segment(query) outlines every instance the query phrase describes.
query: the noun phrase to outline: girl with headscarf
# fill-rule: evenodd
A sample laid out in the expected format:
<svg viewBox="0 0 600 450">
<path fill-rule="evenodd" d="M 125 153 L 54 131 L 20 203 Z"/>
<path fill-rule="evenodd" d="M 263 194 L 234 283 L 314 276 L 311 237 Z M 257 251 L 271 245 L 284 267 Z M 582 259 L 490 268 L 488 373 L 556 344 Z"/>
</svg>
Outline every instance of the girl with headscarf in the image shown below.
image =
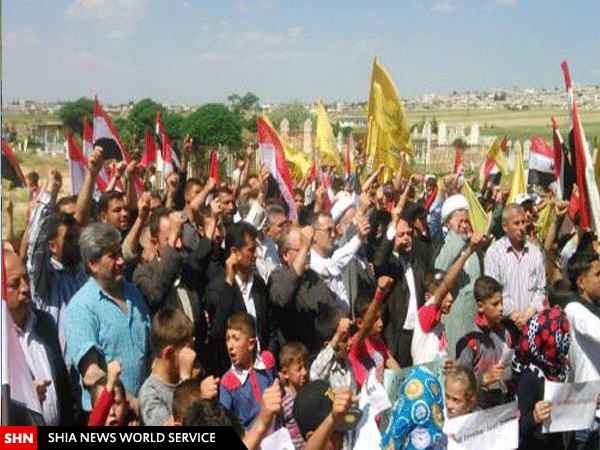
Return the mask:
<svg viewBox="0 0 600 450">
<path fill-rule="evenodd" d="M 564 449 L 562 434 L 558 433 L 542 434 L 542 423 L 550 417 L 550 403 L 544 400 L 544 386 L 545 380 L 563 382 L 567 380 L 569 369 L 568 353 L 570 344 L 569 329 L 569 324 L 565 314 L 557 308 L 543 310 L 535 314 L 524 328 L 520 343 L 516 351 L 514 366 L 514 371 L 518 377 L 518 401 L 520 413 L 519 434 L 519 449 L 545 448 L 544 450 Z"/>
<path fill-rule="evenodd" d="M 435 375 L 425 367 L 416 366 L 409 374 L 402 384 L 397 401 L 393 407 L 389 424 L 380 444 L 382 449 L 392 448 L 396 450 L 403 450 L 446 449 L 447 439 L 442 431 L 443 423 L 443 394 L 441 384 Z M 393 447 L 388 446 L 393 442 Z"/>
</svg>

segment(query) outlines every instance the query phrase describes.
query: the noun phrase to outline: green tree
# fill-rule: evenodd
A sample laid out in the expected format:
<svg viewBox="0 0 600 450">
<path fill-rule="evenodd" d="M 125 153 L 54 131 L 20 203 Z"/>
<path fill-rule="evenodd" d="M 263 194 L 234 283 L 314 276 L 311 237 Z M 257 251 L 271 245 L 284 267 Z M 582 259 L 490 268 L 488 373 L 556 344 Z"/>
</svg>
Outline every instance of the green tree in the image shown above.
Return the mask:
<svg viewBox="0 0 600 450">
<path fill-rule="evenodd" d="M 60 120 L 75 133 L 81 136 L 83 135 L 83 118 L 87 113 L 88 120 L 91 123 L 93 119 L 93 109 L 94 101 L 91 99 L 82 97 L 73 102 L 66 102 L 61 108 L 58 113 Z"/>
<path fill-rule="evenodd" d="M 200 107 L 183 121 L 181 127 L 182 134 L 189 134 L 193 137 L 195 146 L 199 147 L 208 146 L 214 146 L 220 144 L 226 145 L 233 149 L 239 148 L 242 142 L 241 137 L 241 125 L 238 119 L 234 113 L 224 105 L 219 103 L 209 103 Z"/>
<path fill-rule="evenodd" d="M 128 123 L 128 129 L 131 134 L 135 133 L 139 136 L 143 137 L 145 129 L 155 130 L 156 126 L 156 115 L 158 110 L 160 110 L 162 119 L 168 134 L 169 130 L 164 123 L 165 113 L 165 108 L 160 104 L 149 98 L 146 98 L 134 104 L 127 117 Z"/>
<path fill-rule="evenodd" d="M 314 118 L 309 111 L 300 101 L 297 100 L 293 102 L 294 103 L 281 105 L 276 108 L 270 113 L 268 115 L 275 127 L 279 128 L 280 122 L 285 118 L 289 119 L 290 131 L 295 132 L 302 131 L 305 121 L 310 118 L 313 123 L 313 130 L 314 128 Z"/>
<path fill-rule="evenodd" d="M 248 112 L 256 110 L 258 106 L 259 98 L 255 94 L 251 92 L 247 92 L 242 98 L 237 94 L 233 94 L 228 96 L 228 100 L 231 104 L 234 111 L 239 112 Z"/>
<path fill-rule="evenodd" d="M 174 141 L 183 139 L 184 135 L 182 132 L 182 126 L 184 122 L 184 118 L 180 115 L 172 112 L 166 112 L 162 117 L 163 125 L 165 129 L 170 140 Z"/>
</svg>

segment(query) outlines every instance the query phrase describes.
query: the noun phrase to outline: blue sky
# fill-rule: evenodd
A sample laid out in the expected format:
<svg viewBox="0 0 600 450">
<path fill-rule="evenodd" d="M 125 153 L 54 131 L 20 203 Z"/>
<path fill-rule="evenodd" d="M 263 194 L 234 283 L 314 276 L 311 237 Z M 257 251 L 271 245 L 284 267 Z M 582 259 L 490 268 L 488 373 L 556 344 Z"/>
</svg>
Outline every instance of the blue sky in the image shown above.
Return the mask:
<svg viewBox="0 0 600 450">
<path fill-rule="evenodd" d="M 522 87 L 564 88 L 559 62 L 568 59 L 574 84 L 600 84 L 600 3 L 596 0 L 491 0 L 301 1 L 265 0 L 208 1 L 150 0 L 2 0 L 2 94 L 5 101 L 24 97 L 39 100 L 74 99 L 97 94 L 102 102 L 118 102 L 149 97 L 161 102 L 192 102 L 224 101 L 232 93 L 254 92 L 263 102 L 308 101 L 322 97 L 327 103 L 338 100 L 359 101 L 367 98 L 371 61 L 376 53 L 390 72 L 402 96 L 416 96 L 428 93 L 512 87 L 515 83 Z"/>
</svg>

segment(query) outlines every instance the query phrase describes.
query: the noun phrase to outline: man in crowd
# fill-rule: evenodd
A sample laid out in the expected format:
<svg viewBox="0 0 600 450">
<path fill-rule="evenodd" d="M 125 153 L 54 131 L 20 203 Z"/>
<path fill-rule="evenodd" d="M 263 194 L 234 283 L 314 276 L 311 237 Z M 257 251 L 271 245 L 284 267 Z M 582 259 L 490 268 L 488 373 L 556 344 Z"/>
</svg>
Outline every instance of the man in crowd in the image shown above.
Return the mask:
<svg viewBox="0 0 600 450">
<path fill-rule="evenodd" d="M 206 288 L 206 304 L 211 326 L 211 339 L 214 350 L 215 360 L 213 366 L 213 372 L 219 376 L 229 368 L 229 360 L 225 345 L 226 320 L 232 313 L 240 311 L 249 313 L 256 321 L 258 347 L 260 351 L 268 349 L 271 338 L 271 314 L 269 306 L 267 288 L 262 278 L 255 273 L 255 266 L 258 232 L 254 226 L 242 221 L 230 226 L 226 231 L 225 244 L 225 250 L 227 254 L 226 266 L 224 274 L 213 279 Z"/>
<path fill-rule="evenodd" d="M 80 385 L 88 388 L 94 385 L 103 375 L 107 362 L 117 359 L 123 363 L 121 379 L 130 399 L 137 395 L 139 389 L 148 373 L 149 339 L 150 316 L 141 292 L 132 284 L 124 280 L 123 271 L 124 260 L 121 251 L 121 235 L 118 229 L 105 223 L 93 223 L 82 230 L 80 241 L 82 261 L 90 277 L 72 299 L 67 308 L 65 316 L 65 328 L 67 343 L 67 354 L 70 362 L 78 369 L 80 376 Z M 83 390 L 82 405 L 84 410 L 90 411 L 91 407 L 89 391 Z"/>
<path fill-rule="evenodd" d="M 389 225 L 385 237 L 376 253 L 374 260 L 375 271 L 378 277 L 384 275 L 392 277 L 394 282 L 387 300 L 382 307 L 382 317 L 384 326 L 383 335 L 389 350 L 394 358 L 401 367 L 407 367 L 412 365 L 411 348 L 414 326 L 418 309 L 425 301 L 425 288 L 423 284 L 424 277 L 427 270 L 419 255 L 418 241 L 414 242 L 411 229 L 406 220 L 396 217 Z"/>
<path fill-rule="evenodd" d="M 11 409 L 11 425 L 30 425 L 34 424 L 57 425 L 74 425 L 73 396 L 74 392 L 69 384 L 69 376 L 63 359 L 58 337 L 58 331 L 55 323 L 50 314 L 34 308 L 30 293 L 29 282 L 25 268 L 17 254 L 10 252 L 2 253 L 6 270 L 6 287 L 5 298 L 8 310 L 16 326 L 17 337 L 24 354 L 26 363 L 32 378 L 34 387 L 40 402 L 43 419 L 43 423 L 35 422 L 20 408 L 15 405 Z M 27 372 L 21 376 L 30 376 Z"/>
<path fill-rule="evenodd" d="M 481 258 L 475 251 L 465 263 L 453 290 L 454 301 L 449 313 L 442 318 L 447 334 L 449 355 L 454 359 L 456 345 L 465 330 L 471 326 L 477 314 L 477 305 L 474 298 L 473 289 L 475 281 L 481 274 Z M 442 221 L 448 230 L 441 248 L 435 262 L 435 269 L 447 271 L 468 246 L 469 236 L 472 231 L 468 216 L 469 207 L 466 198 L 460 194 L 456 194 L 447 198 L 442 206 L 441 215 Z"/>
<path fill-rule="evenodd" d="M 519 328 L 523 327 L 535 312 L 543 308 L 545 298 L 546 280 L 545 267 L 542 253 L 538 246 L 529 241 L 526 234 L 527 224 L 526 216 L 522 207 L 516 204 L 508 204 L 502 214 L 502 225 L 505 235 L 489 247 L 486 253 L 484 262 L 485 274 L 500 282 L 504 287 L 503 293 L 504 315 L 510 317 Z"/>
</svg>

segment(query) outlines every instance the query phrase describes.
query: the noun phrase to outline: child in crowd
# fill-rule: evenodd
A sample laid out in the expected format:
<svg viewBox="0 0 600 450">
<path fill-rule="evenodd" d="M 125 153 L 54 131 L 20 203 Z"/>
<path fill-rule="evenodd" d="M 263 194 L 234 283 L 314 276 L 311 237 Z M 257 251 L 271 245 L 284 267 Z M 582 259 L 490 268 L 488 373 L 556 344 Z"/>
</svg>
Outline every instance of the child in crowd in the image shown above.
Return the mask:
<svg viewBox="0 0 600 450">
<path fill-rule="evenodd" d="M 208 376 L 202 380 L 198 378 L 189 378 L 180 382 L 176 387 L 173 394 L 172 407 L 173 425 L 177 426 L 181 425 L 191 404 L 195 401 L 205 401 L 210 402 L 216 399 L 218 394 L 218 387 L 219 379 L 212 376 Z"/>
<path fill-rule="evenodd" d="M 572 380 L 577 383 L 591 381 L 600 379 L 600 359 L 598 355 L 600 348 L 600 262 L 598 253 L 591 251 L 577 251 L 568 261 L 568 275 L 574 294 L 564 310 L 569 322 L 571 343 L 569 353 L 570 361 L 573 373 Z M 572 448 L 580 449 L 599 448 L 600 411 L 597 411 L 593 430 L 582 430 L 576 431 L 572 444 Z"/>
<path fill-rule="evenodd" d="M 512 398 L 514 389 L 506 383 L 510 380 L 510 368 L 502 364 L 503 359 L 510 361 L 509 355 L 513 346 L 513 340 L 507 327 L 508 323 L 503 320 L 502 285 L 489 276 L 481 276 L 474 283 L 474 294 L 478 309 L 478 314 L 472 329 L 458 341 L 456 350 L 457 356 L 455 365 L 463 365 L 474 370 L 480 388 L 478 405 L 483 409 L 499 405 L 508 401 Z"/>
<path fill-rule="evenodd" d="M 190 404 L 182 423 L 183 426 L 231 426 L 242 441 L 245 446 L 248 450 L 256 450 L 260 448 L 261 441 L 269 432 L 277 415 L 281 413 L 282 408 L 281 387 L 277 378 L 271 386 L 265 389 L 260 400 L 260 408 L 256 419 L 251 427 L 246 430 L 242 427 L 237 418 L 230 409 L 225 409 L 223 405 L 215 402 L 210 402 L 206 400 L 196 400 Z"/>
<path fill-rule="evenodd" d="M 299 390 L 293 408 L 293 413 L 303 437 L 307 440 L 306 449 L 315 450 L 338 450 L 342 448 L 352 448 L 345 440 L 347 436 L 351 435 L 358 422 L 356 414 L 348 413 L 353 401 L 353 395 L 349 387 L 334 390 L 326 380 L 311 380 Z"/>
<path fill-rule="evenodd" d="M 322 319 L 317 321 L 316 327 L 324 344 L 324 348 L 320 351 L 310 367 L 310 380 L 321 380 L 328 381 L 332 388 L 337 389 L 350 386 L 353 393 L 357 393 L 356 382 L 354 378 L 351 365 L 348 356 L 348 347 L 349 331 L 351 323 L 350 319 L 343 317 L 339 314 L 333 312 L 325 315 Z"/>
<path fill-rule="evenodd" d="M 446 449 L 447 439 L 443 432 L 443 394 L 441 384 L 435 375 L 425 367 L 416 366 L 410 372 L 402 383 L 398 399 L 392 409 L 389 424 L 381 439 L 380 448 L 385 449 L 391 448 L 412 450 L 421 449 Z"/>
<path fill-rule="evenodd" d="M 518 377 L 518 388 L 517 393 L 520 413 L 519 428 L 519 449 L 538 448 L 564 450 L 562 435 L 554 433 L 548 434 L 542 434 L 542 423 L 551 417 L 551 403 L 543 400 L 545 380 L 560 382 L 567 381 L 569 370 L 568 354 L 570 345 L 569 324 L 565 314 L 558 308 L 543 310 L 535 314 L 524 328 L 516 354 L 514 365 L 514 370 Z"/>
<path fill-rule="evenodd" d="M 94 405 L 88 421 L 88 426 L 120 426 L 124 425 L 128 407 L 125 390 L 123 385 L 119 378 L 121 371 L 121 366 L 120 362 L 115 360 L 110 362 L 107 366 L 107 377 L 100 378 L 95 384 L 91 392 L 91 400 Z"/>
<path fill-rule="evenodd" d="M 367 375 L 370 369 L 377 368 L 379 381 L 382 382 L 383 368 L 394 369 L 400 369 L 399 365 L 391 355 L 382 339 L 381 333 L 383 328 L 380 307 L 382 302 L 388 294 L 393 282 L 392 278 L 384 275 L 378 278 L 376 293 L 370 302 L 365 296 L 359 296 L 356 300 L 354 309 L 358 331 L 350 338 L 348 357 L 352 365 L 355 380 L 359 391 L 366 380 Z"/>
<path fill-rule="evenodd" d="M 181 425 L 191 405 L 194 403 L 202 400 L 201 391 L 201 383 L 199 379 L 195 378 L 190 378 L 179 383 L 174 390 L 172 404 L 172 412 L 174 424 L 175 426 Z"/>
<path fill-rule="evenodd" d="M 254 318 L 246 312 L 236 312 L 227 319 L 226 328 L 226 345 L 232 366 L 223 376 L 220 383 L 219 396 L 220 403 L 227 409 L 233 412 L 245 429 L 249 429 L 260 410 L 261 397 L 266 388 L 272 385 L 276 377 L 273 355 L 268 351 L 264 351 L 258 356 L 256 349 L 257 343 Z"/>
<path fill-rule="evenodd" d="M 445 394 L 447 418 L 450 419 L 464 415 L 473 412 L 477 402 L 476 396 L 477 390 L 477 384 L 474 372 L 468 368 L 461 365 L 446 373 L 445 390 Z"/>
<path fill-rule="evenodd" d="M 279 358 L 281 369 L 280 374 L 280 378 L 285 381 L 284 388 L 284 395 L 282 400 L 282 404 L 284 423 L 290 434 L 296 450 L 300 450 L 304 448 L 305 443 L 297 424 L 293 416 L 292 410 L 296 395 L 298 391 L 308 380 L 307 360 L 308 354 L 307 348 L 301 342 L 289 342 L 284 345 L 279 354 Z"/>
<path fill-rule="evenodd" d="M 466 250 L 462 252 L 450 268 L 447 273 L 437 269 L 426 274 L 424 284 L 427 291 L 425 295 L 426 303 L 419 308 L 411 346 L 411 355 L 415 365 L 425 364 L 439 358 L 445 358 L 447 354 L 447 339 L 444 325 L 441 321 L 442 314 L 448 314 L 453 302 L 452 290 L 467 260 L 484 241 L 484 236 L 480 234 L 473 234 Z"/>
<path fill-rule="evenodd" d="M 150 338 L 155 357 L 152 366 L 152 372 L 141 387 L 139 393 L 140 413 L 143 424 L 149 426 L 156 426 L 172 423 L 172 405 L 173 395 L 176 385 L 181 381 L 192 377 L 192 372 L 196 356 L 193 347 L 194 340 L 193 336 L 194 330 L 192 322 L 181 310 L 165 308 L 157 312 L 153 319 Z"/>
</svg>

